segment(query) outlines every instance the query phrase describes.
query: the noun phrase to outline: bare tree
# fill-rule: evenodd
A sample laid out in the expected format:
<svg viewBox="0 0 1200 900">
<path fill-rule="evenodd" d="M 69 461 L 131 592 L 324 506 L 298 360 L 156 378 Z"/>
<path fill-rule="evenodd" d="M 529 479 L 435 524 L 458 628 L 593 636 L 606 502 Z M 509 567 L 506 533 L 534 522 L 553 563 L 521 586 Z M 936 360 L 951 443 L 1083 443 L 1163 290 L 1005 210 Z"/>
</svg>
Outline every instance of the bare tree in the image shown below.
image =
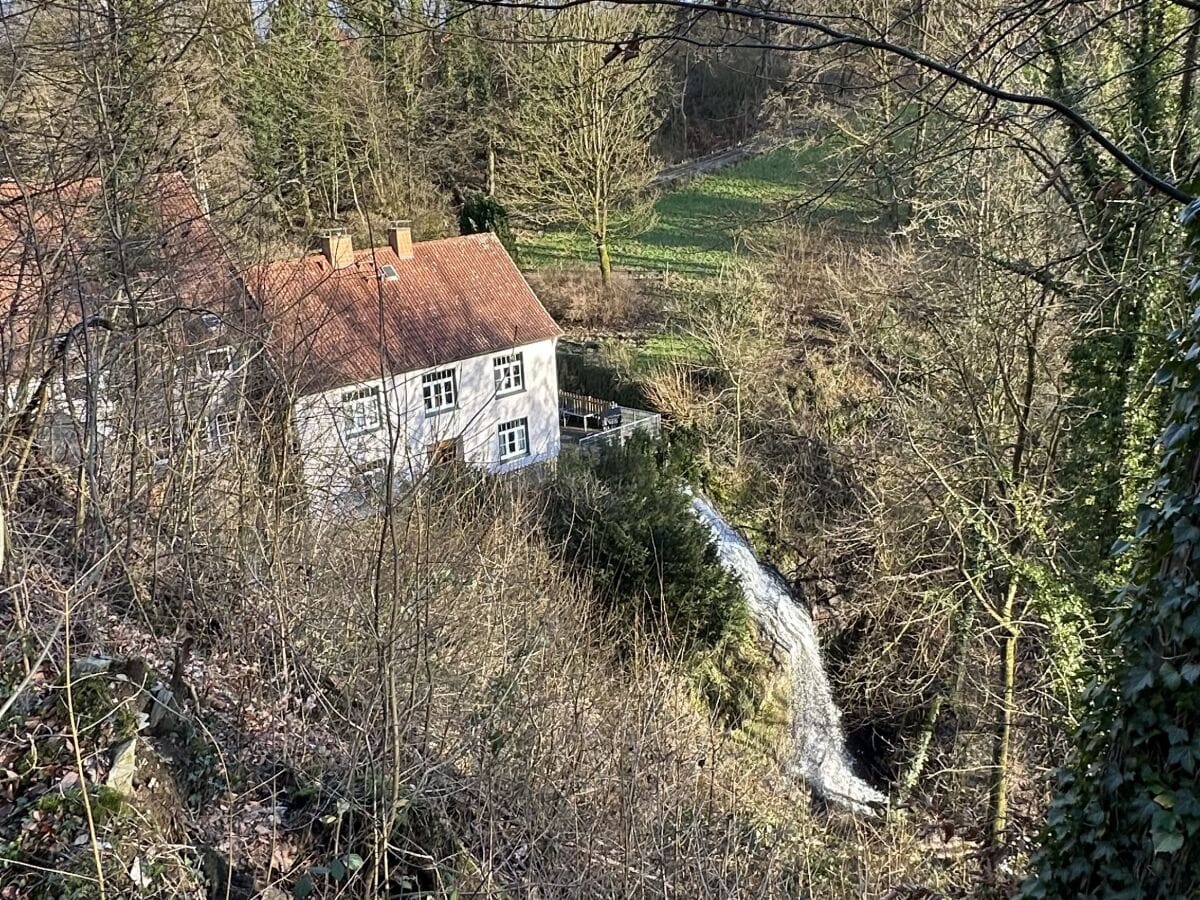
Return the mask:
<svg viewBox="0 0 1200 900">
<path fill-rule="evenodd" d="M 636 230 L 648 211 L 646 191 L 655 172 L 649 140 L 657 124 L 655 105 L 662 78 L 654 49 L 642 43 L 642 36 L 655 29 L 652 11 L 597 5 L 534 13 L 521 20 L 524 32 L 533 37 L 527 46 L 512 49 L 509 74 L 517 99 L 510 117 L 499 168 L 500 194 L 524 220 L 542 227 L 567 226 L 581 228 L 592 240 L 603 284 L 608 285 L 611 277 L 610 240 L 614 234 Z"/>
</svg>

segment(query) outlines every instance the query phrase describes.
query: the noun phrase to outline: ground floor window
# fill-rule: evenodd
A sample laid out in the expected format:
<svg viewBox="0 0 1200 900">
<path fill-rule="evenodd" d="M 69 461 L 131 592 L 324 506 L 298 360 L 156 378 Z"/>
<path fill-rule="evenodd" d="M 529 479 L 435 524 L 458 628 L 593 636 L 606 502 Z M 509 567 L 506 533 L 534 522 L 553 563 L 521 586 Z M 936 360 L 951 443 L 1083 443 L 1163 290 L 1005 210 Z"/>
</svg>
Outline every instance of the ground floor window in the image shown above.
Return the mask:
<svg viewBox="0 0 1200 900">
<path fill-rule="evenodd" d="M 498 429 L 499 457 L 503 461 L 525 456 L 529 454 L 527 419 L 526 417 L 499 424 Z"/>
<path fill-rule="evenodd" d="M 427 447 L 427 458 L 430 466 L 447 466 L 459 462 L 462 457 L 460 438 L 436 441 Z"/>
<path fill-rule="evenodd" d="M 218 413 L 210 418 L 208 425 L 208 442 L 210 449 L 220 449 L 228 446 L 232 443 L 236 433 L 237 423 L 236 413 L 231 411 Z"/>
<path fill-rule="evenodd" d="M 380 505 L 386 497 L 387 475 L 386 460 L 380 459 L 359 464 L 350 479 L 350 497 L 354 505 L 360 507 L 368 507 Z"/>
</svg>

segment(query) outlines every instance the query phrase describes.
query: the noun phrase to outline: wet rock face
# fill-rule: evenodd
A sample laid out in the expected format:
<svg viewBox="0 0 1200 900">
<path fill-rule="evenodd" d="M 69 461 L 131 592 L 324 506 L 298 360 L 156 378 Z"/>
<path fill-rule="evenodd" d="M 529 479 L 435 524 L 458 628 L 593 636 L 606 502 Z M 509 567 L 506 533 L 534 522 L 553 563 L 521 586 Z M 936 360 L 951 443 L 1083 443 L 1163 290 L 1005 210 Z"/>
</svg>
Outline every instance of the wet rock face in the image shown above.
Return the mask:
<svg viewBox="0 0 1200 900">
<path fill-rule="evenodd" d="M 817 794 L 830 803 L 867 814 L 887 804 L 885 796 L 856 775 L 845 742 L 840 713 L 833 699 L 829 681 L 823 665 L 813 619 L 807 608 L 794 600 L 786 583 L 773 568 L 760 562 L 746 540 L 702 497 L 692 496 L 692 511 L 712 534 L 721 564 L 740 580 L 750 612 L 762 630 L 780 650 L 791 685 L 790 747 L 787 765 L 789 773 L 806 781 Z"/>
</svg>

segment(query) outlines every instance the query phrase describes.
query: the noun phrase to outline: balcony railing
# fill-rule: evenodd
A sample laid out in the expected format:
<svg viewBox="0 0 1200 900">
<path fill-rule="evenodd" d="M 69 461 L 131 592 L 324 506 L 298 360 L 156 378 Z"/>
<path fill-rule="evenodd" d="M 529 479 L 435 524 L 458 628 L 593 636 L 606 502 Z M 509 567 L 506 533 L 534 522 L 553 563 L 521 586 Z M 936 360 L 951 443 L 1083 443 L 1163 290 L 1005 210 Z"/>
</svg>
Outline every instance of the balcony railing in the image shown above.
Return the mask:
<svg viewBox="0 0 1200 900">
<path fill-rule="evenodd" d="M 564 444 L 577 446 L 582 451 L 599 451 L 605 447 L 623 444 L 634 432 L 643 431 L 655 437 L 660 433 L 661 419 L 659 414 L 634 408 L 621 406 L 614 402 L 566 391 L 559 391 L 560 420 Z"/>
</svg>

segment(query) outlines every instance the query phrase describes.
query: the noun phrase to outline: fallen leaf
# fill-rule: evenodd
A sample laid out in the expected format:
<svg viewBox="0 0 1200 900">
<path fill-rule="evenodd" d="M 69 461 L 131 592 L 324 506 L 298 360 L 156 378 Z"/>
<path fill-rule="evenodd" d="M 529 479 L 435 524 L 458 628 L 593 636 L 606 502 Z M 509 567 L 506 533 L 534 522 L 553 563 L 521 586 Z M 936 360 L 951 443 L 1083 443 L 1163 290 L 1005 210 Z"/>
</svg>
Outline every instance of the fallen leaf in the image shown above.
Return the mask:
<svg viewBox="0 0 1200 900">
<path fill-rule="evenodd" d="M 152 877 L 147 873 L 143 873 L 141 863 L 141 858 L 136 856 L 129 870 L 129 876 L 132 882 L 137 886 L 141 888 L 145 888 L 149 887 L 152 881 Z"/>
</svg>

